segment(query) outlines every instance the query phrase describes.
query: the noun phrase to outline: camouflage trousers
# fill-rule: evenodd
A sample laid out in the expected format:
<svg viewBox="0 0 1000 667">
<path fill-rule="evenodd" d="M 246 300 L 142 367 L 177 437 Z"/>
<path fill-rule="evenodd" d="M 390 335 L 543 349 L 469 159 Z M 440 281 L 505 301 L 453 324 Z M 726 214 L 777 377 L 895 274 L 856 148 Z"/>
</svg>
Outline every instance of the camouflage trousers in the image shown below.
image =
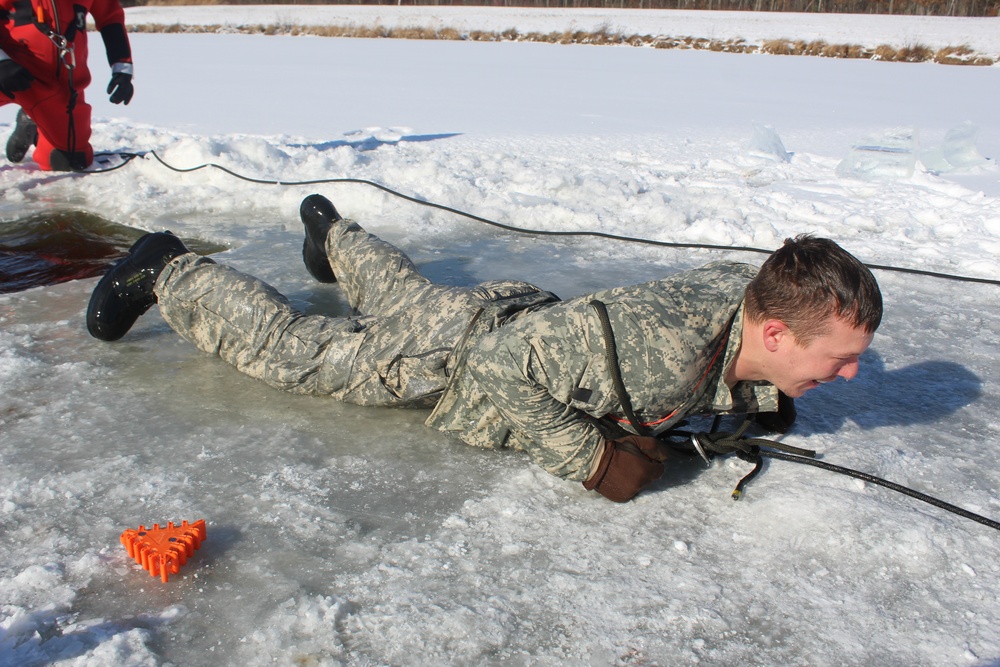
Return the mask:
<svg viewBox="0 0 1000 667">
<path fill-rule="evenodd" d="M 439 399 L 448 381 L 452 353 L 478 312 L 494 300 L 514 292 L 538 289 L 518 281 L 494 281 L 469 288 L 436 285 L 420 274 L 408 257 L 397 248 L 364 231 L 356 222 L 346 220 L 334 225 L 327 239 L 326 248 L 330 264 L 352 308 L 361 315 L 342 317 L 303 314 L 290 306 L 286 298 L 264 282 L 193 253 L 177 257 L 163 269 L 154 287 L 162 316 L 177 333 L 207 353 L 215 354 L 247 375 L 289 392 L 330 396 L 356 405 L 430 407 Z"/>
</svg>

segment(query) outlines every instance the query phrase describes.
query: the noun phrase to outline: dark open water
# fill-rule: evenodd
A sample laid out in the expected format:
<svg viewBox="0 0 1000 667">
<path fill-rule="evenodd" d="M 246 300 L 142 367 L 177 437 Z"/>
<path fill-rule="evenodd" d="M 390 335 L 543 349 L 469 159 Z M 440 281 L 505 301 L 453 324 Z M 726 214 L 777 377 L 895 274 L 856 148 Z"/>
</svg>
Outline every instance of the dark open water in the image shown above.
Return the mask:
<svg viewBox="0 0 1000 667">
<path fill-rule="evenodd" d="M 102 275 L 110 264 L 126 254 L 131 245 L 146 232 L 109 221 L 91 213 L 71 210 L 40 213 L 11 221 L 0 221 L 0 293 L 16 292 L 35 287 Z M 200 254 L 209 254 L 224 249 L 198 240 L 183 239 L 187 246 Z"/>
</svg>

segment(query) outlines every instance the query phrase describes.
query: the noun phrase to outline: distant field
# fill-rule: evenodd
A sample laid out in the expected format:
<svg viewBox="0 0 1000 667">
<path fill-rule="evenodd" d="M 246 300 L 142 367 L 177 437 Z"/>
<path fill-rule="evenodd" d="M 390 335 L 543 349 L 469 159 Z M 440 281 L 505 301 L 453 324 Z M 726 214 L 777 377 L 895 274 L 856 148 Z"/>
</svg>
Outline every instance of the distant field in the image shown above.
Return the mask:
<svg viewBox="0 0 1000 667">
<path fill-rule="evenodd" d="M 498 5 L 495 0 L 448 0 L 444 2 L 415 2 L 411 0 L 404 5 L 491 7 L 529 7 L 551 9 L 668 9 L 758 12 L 831 13 L 948 16 L 997 16 L 1000 9 L 999 0 L 890 0 L 886 3 L 875 0 L 839 0 L 833 2 L 818 0 L 505 0 Z M 251 0 L 132 0 L 127 6 L 237 5 L 241 6 L 259 4 Z M 271 0 L 270 5 L 396 5 L 396 2 L 333 1 L 323 0 Z"/>
<path fill-rule="evenodd" d="M 281 24 L 225 25 L 220 24 L 188 25 L 176 24 L 137 24 L 128 26 L 131 32 L 162 33 L 230 33 L 280 35 L 306 35 L 348 38 L 390 38 L 428 40 L 523 41 L 568 44 L 625 45 L 663 49 L 692 49 L 734 53 L 757 53 L 867 59 L 891 62 L 931 62 L 956 65 L 991 66 L 996 63 L 992 57 L 976 53 L 967 46 L 949 46 L 936 49 L 918 44 L 896 47 L 885 45 L 870 47 L 854 44 L 834 44 L 821 40 L 772 39 L 759 43 L 749 43 L 742 39 L 715 39 L 695 37 L 667 37 L 622 33 L 606 31 L 520 32 L 515 29 L 508 29 L 498 32 L 479 30 L 463 32 L 453 28 L 362 26 L 305 26 Z"/>
<path fill-rule="evenodd" d="M 240 7 L 238 22 L 226 8 L 206 0 L 199 7 L 133 7 L 126 11 L 131 32 L 176 33 L 231 33 L 281 35 L 307 35 L 348 38 L 386 38 L 432 40 L 508 41 L 627 46 L 664 49 L 692 49 L 734 53 L 754 53 L 864 59 L 892 62 L 931 62 L 956 65 L 992 66 L 1000 59 L 1000 50 L 991 34 L 1000 34 L 1000 19 L 870 15 L 824 14 L 821 21 L 808 15 L 771 12 L 741 12 L 666 10 L 576 9 L 538 9 L 515 7 L 324 5 L 261 5 Z"/>
</svg>

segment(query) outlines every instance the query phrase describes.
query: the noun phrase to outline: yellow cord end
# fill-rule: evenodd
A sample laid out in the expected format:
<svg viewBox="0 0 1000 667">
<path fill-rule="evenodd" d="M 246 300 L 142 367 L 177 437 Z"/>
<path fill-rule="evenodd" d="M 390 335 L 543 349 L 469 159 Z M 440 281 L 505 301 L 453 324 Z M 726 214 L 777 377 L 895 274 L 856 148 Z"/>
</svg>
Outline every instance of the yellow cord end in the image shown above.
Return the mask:
<svg viewBox="0 0 1000 667">
<path fill-rule="evenodd" d="M 740 500 L 742 496 L 742 492 L 738 489 L 736 489 L 732 492 L 731 496 L 734 501 L 736 501 Z"/>
</svg>

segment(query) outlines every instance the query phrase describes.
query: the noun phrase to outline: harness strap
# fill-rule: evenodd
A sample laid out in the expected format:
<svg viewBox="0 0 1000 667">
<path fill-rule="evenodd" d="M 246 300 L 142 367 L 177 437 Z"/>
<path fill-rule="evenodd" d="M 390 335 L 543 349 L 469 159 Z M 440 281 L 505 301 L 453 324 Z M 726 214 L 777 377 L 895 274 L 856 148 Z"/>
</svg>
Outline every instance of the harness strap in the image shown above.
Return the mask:
<svg viewBox="0 0 1000 667">
<path fill-rule="evenodd" d="M 732 494 L 734 501 L 741 498 L 744 486 L 758 475 L 763 465 L 761 445 L 802 457 L 814 458 L 817 452 L 761 438 L 746 438 L 745 433 L 753 422 L 748 417 L 735 432 L 716 432 L 719 421 L 717 417 L 713 422 L 712 432 L 692 433 L 676 429 L 669 430 L 658 437 L 675 449 L 686 451 L 667 439 L 672 436 L 689 436 L 691 448 L 709 464 L 713 456 L 733 453 L 742 459 L 755 464 L 754 468 L 740 480 Z M 614 389 L 623 413 L 637 434 L 645 436 L 652 435 L 646 425 L 637 418 L 622 377 L 614 334 L 607 308 L 603 302 L 595 299 L 588 303 L 596 312 L 601 323 L 607 361 Z M 709 367 L 713 365 L 719 354 L 718 350 Z M 726 345 L 724 340 L 720 349 Z"/>
<path fill-rule="evenodd" d="M 602 332 L 605 345 L 607 364 L 617 398 L 625 416 L 624 420 L 612 414 L 606 416 L 617 422 L 627 421 L 639 435 L 652 435 L 650 427 L 655 427 L 671 419 L 682 409 L 688 406 L 686 402 L 671 412 L 653 421 L 641 422 L 636 416 L 622 377 L 613 329 L 607 309 L 603 302 L 595 299 L 588 302 L 596 311 L 602 326 Z M 728 329 L 692 391 L 697 392 L 711 372 L 727 346 L 730 333 Z"/>
<path fill-rule="evenodd" d="M 637 434 L 645 436 L 651 434 L 644 424 L 638 420 L 634 412 L 633 407 L 622 377 L 614 334 L 607 309 L 604 303 L 595 299 L 589 302 L 590 306 L 594 308 L 601 322 L 608 367 L 612 377 L 612 383 L 623 412 Z"/>
</svg>

